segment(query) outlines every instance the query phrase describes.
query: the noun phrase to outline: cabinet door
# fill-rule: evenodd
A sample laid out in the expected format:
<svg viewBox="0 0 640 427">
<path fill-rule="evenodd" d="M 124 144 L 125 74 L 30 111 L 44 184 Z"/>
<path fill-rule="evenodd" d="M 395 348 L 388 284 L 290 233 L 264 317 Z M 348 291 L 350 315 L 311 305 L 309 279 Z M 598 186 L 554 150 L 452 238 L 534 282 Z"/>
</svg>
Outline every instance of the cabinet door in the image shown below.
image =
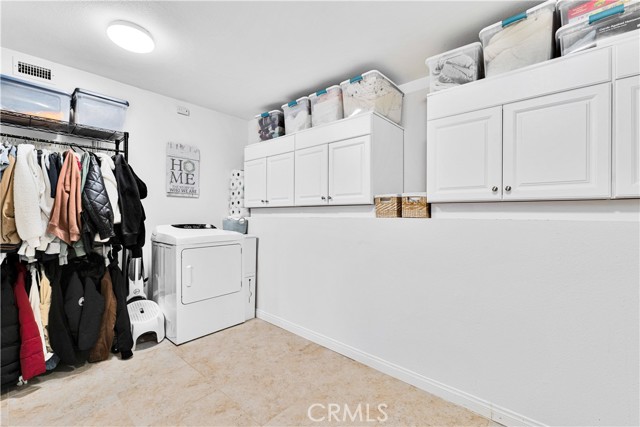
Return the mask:
<svg viewBox="0 0 640 427">
<path fill-rule="evenodd" d="M 304 206 L 323 205 L 327 203 L 328 189 L 328 145 L 325 144 L 295 151 L 295 206 Z"/>
<path fill-rule="evenodd" d="M 502 157 L 502 113 L 501 106 L 440 119 L 428 121 L 427 126 L 427 197 L 432 202 L 495 201 L 501 199 Z"/>
<path fill-rule="evenodd" d="M 614 194 L 616 198 L 633 197 L 640 197 L 640 75 L 619 80 L 615 84 L 615 100 L 614 119 L 615 123 L 614 136 L 614 150 L 615 154 L 614 163 L 615 171 Z"/>
<path fill-rule="evenodd" d="M 503 156 L 504 160 L 503 181 L 504 185 L 503 200 L 537 200 L 609 198 L 611 185 L 610 155 L 611 147 L 611 91 L 609 83 L 537 98 L 504 106 L 504 119 Z"/>
<path fill-rule="evenodd" d="M 329 169 L 329 204 L 341 205 L 354 204 L 373 204 L 373 197 L 371 190 L 371 151 L 370 136 L 365 136 L 332 143 L 328 145 Z"/>
<path fill-rule="evenodd" d="M 290 206 L 294 206 L 294 153 L 290 152 L 274 156 L 267 157 L 266 174 L 267 177 L 266 206 L 271 207 Z"/>
<path fill-rule="evenodd" d="M 244 165 L 245 177 L 245 207 L 265 207 L 266 191 L 266 158 L 260 158 L 254 160 L 246 161 Z"/>
</svg>

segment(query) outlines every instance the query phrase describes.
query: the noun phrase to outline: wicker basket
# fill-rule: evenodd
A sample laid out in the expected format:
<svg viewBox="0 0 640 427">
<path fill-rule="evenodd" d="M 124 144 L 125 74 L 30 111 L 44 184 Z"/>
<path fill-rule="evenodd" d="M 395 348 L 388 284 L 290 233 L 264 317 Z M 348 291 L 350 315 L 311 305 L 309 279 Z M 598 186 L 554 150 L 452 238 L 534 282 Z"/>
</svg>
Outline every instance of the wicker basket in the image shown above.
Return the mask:
<svg viewBox="0 0 640 427">
<path fill-rule="evenodd" d="M 402 198 L 398 195 L 381 195 L 374 198 L 375 202 L 375 209 L 377 218 L 397 218 L 401 217 L 402 213 Z"/>
<path fill-rule="evenodd" d="M 403 195 L 401 203 L 402 217 L 405 218 L 430 218 L 430 206 L 425 195 Z"/>
</svg>

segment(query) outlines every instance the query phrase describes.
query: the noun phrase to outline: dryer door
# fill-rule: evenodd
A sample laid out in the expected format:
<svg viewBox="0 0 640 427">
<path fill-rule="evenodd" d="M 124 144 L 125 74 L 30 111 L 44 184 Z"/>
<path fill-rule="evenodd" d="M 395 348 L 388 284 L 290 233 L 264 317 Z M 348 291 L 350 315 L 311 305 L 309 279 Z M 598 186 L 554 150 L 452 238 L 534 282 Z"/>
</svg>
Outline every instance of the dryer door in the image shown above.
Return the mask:
<svg viewBox="0 0 640 427">
<path fill-rule="evenodd" d="M 182 249 L 182 264 L 181 268 L 182 274 L 182 304 L 188 304 L 241 291 L 242 276 L 241 259 L 241 244 L 229 244 L 206 247 Z"/>
</svg>

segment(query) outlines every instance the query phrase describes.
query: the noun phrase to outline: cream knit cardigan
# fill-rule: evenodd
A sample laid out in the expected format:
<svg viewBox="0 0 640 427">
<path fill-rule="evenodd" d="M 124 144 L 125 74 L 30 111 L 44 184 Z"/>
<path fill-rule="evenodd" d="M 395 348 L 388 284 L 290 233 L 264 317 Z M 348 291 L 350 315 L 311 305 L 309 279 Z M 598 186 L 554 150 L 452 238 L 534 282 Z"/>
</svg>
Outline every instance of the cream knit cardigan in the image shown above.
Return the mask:
<svg viewBox="0 0 640 427">
<path fill-rule="evenodd" d="M 46 225 L 42 222 L 40 203 L 40 197 L 44 189 L 44 182 L 42 176 L 42 171 L 37 162 L 37 155 L 32 144 L 22 144 L 18 146 L 14 176 L 14 198 L 16 227 L 23 244 L 19 252 L 29 256 L 34 256 L 36 248 L 40 245 L 40 238 L 44 235 Z"/>
</svg>

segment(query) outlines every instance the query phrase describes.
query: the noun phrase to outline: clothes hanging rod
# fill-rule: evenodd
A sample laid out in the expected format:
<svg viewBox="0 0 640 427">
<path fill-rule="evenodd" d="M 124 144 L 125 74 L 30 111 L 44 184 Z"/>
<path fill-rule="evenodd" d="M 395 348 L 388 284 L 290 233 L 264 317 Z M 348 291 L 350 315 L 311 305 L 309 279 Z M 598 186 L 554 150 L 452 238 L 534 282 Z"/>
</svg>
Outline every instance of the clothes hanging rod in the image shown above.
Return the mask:
<svg viewBox="0 0 640 427">
<path fill-rule="evenodd" d="M 81 149 L 92 150 L 105 151 L 117 153 L 121 153 L 118 148 L 102 147 L 91 146 L 68 142 L 52 140 L 50 140 L 39 138 L 20 135 L 10 134 L 2 132 L 0 136 L 9 138 L 19 140 L 37 143 L 43 143 L 53 145 L 60 145 L 70 147 L 77 147 Z"/>
</svg>

